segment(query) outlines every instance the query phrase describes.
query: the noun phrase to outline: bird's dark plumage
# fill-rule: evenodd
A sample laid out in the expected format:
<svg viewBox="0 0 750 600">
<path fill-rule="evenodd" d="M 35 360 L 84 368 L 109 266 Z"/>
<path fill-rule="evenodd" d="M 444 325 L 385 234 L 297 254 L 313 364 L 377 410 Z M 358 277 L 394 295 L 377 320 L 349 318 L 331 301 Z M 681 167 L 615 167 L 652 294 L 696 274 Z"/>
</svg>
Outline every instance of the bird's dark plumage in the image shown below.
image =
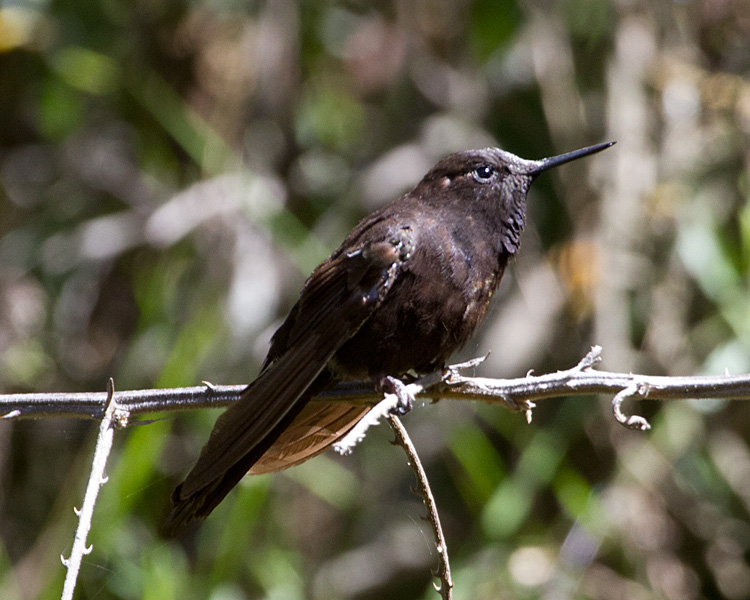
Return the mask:
<svg viewBox="0 0 750 600">
<path fill-rule="evenodd" d="M 221 415 L 194 468 L 173 494 L 174 507 L 167 525 L 172 529 L 209 514 L 246 473 L 261 473 L 281 470 L 317 455 L 339 439 L 368 411 L 367 407 L 308 402 L 313 395 L 337 380 L 400 376 L 408 371 L 427 372 L 444 365 L 450 355 L 466 344 L 484 316 L 510 258 L 517 252 L 525 219 L 527 189 L 535 177 L 544 170 L 611 146 L 610 142 L 548 159 L 527 161 L 496 148 L 461 152 L 441 160 L 412 191 L 361 221 L 337 249 L 307 280 L 299 299 L 275 335 L 260 375 L 249 385 L 239 402 Z"/>
</svg>

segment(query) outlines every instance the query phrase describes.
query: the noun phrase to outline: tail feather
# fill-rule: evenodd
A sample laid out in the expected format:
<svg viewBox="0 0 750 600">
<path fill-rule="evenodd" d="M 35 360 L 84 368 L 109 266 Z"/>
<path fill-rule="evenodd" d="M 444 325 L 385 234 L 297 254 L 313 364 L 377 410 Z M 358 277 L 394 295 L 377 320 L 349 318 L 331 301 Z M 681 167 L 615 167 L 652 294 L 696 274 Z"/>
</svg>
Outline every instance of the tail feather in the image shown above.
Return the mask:
<svg viewBox="0 0 750 600">
<path fill-rule="evenodd" d="M 192 491 L 186 491 L 185 486 L 187 480 L 176 487 L 172 495 L 173 508 L 165 523 L 165 528 L 169 533 L 173 534 L 192 521 L 205 519 L 248 472 L 290 424 L 304 406 L 304 403 L 298 403 L 296 408 L 291 409 L 274 429 L 270 432 L 243 457 L 205 486 Z"/>
<path fill-rule="evenodd" d="M 311 459 L 326 450 L 344 436 L 371 408 L 364 406 L 349 406 L 339 403 L 314 402 L 306 405 L 290 425 L 258 460 L 254 463 L 249 472 L 253 474 L 262 474 L 280 471 Z"/>
</svg>

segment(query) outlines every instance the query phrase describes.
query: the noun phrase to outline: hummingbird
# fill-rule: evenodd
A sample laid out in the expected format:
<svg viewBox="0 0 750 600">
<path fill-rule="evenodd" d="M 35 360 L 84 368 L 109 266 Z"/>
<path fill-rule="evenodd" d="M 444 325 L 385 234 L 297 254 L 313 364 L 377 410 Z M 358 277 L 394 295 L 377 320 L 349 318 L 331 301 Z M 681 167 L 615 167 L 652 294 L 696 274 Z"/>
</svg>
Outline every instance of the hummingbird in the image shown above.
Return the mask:
<svg viewBox="0 0 750 600">
<path fill-rule="evenodd" d="M 616 142 L 606 142 L 541 160 L 527 160 L 495 147 L 458 152 L 440 160 L 411 191 L 363 219 L 332 254 L 316 268 L 304 284 L 298 300 L 272 338 L 270 348 L 259 375 L 243 392 L 240 399 L 220 416 L 194 467 L 172 495 L 173 507 L 166 524 L 173 531 L 193 520 L 205 518 L 245 475 L 279 471 L 313 458 L 344 436 L 371 408 L 334 402 L 309 402 L 313 396 L 341 381 L 369 379 L 382 389 L 392 389 L 407 373 L 428 373 L 443 367 L 450 356 L 466 344 L 481 323 L 508 264 L 518 250 L 526 217 L 526 197 L 531 184 L 544 171 L 606 149 Z"/>
</svg>

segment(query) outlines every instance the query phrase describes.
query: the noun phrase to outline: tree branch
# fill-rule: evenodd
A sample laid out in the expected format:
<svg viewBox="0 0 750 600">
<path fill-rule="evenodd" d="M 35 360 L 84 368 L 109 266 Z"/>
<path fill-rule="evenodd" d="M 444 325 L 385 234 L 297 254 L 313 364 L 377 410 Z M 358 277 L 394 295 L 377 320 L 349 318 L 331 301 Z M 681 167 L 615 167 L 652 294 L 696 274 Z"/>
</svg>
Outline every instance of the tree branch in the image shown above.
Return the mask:
<svg viewBox="0 0 750 600">
<path fill-rule="evenodd" d="M 616 373 L 595 370 L 601 356 L 601 347 L 595 345 L 579 363 L 570 369 L 549 374 L 512 379 L 494 379 L 462 376 L 460 371 L 477 366 L 484 359 L 477 359 L 420 377 L 407 384 L 398 382 L 396 393 L 384 395 L 368 382 L 345 382 L 315 397 L 311 401 L 342 402 L 353 404 L 370 404 L 375 407 L 336 447 L 341 452 L 347 452 L 364 436 L 368 427 L 385 417 L 396 433 L 398 443 L 403 446 L 417 475 L 420 493 L 428 510 L 440 558 L 436 574 L 442 582 L 438 590 L 444 598 L 451 598 L 452 583 L 445 542 L 429 486 L 414 449 L 394 412 L 403 406 L 404 399 L 420 398 L 435 401 L 442 399 L 481 401 L 501 405 L 513 412 L 523 412 L 530 422 L 535 401 L 548 398 L 578 395 L 611 394 L 614 415 L 618 422 L 632 429 L 647 430 L 650 426 L 641 416 L 626 416 L 621 407 L 627 398 L 646 398 L 654 400 L 670 400 L 694 398 L 713 398 L 750 399 L 750 374 L 739 375 L 676 377 Z M 101 419 L 100 434 L 71 558 L 62 560 L 68 569 L 63 597 L 71 597 L 78 567 L 83 556 L 90 551 L 85 544 L 97 491 L 105 480 L 103 473 L 112 439 L 112 427 L 124 427 L 132 417 L 151 413 L 176 410 L 226 407 L 238 401 L 246 385 L 218 386 L 203 381 L 203 386 L 185 388 L 138 390 L 115 393 L 111 382 L 107 393 L 0 394 L 0 419 L 65 417 Z"/>
<path fill-rule="evenodd" d="M 396 436 L 395 443 L 402 447 L 407 455 L 408 461 L 417 478 L 417 488 L 416 493 L 420 495 L 427 510 L 427 516 L 422 518 L 431 524 L 438 556 L 438 567 L 432 573 L 440 579 L 440 585 L 434 585 L 435 589 L 440 593 L 443 600 L 451 600 L 453 584 L 451 573 L 447 548 L 436 504 L 427 477 L 416 450 L 406 430 L 398 417 L 390 412 L 385 415 Z"/>
<path fill-rule="evenodd" d="M 750 401 L 750 375 L 691 376 L 687 377 L 657 376 L 600 371 L 593 368 L 600 360 L 601 348 L 597 345 L 572 369 L 537 376 L 531 375 L 513 379 L 496 379 L 460 376 L 459 370 L 475 366 L 476 360 L 421 377 L 406 386 L 416 398 L 436 401 L 441 399 L 478 401 L 501 405 L 513 412 L 523 412 L 529 420 L 535 402 L 546 398 L 602 394 L 614 396 L 613 409 L 617 420 L 626 426 L 642 429 L 647 425 L 622 413 L 622 402 L 630 397 L 654 400 L 673 400 L 695 398 L 723 398 Z M 225 407 L 237 401 L 245 389 L 244 385 L 218 386 L 207 383 L 203 386 L 184 388 L 140 390 L 117 392 L 118 405 L 133 416 L 165 411 Z M 0 413 L 6 418 L 34 418 L 65 417 L 102 419 L 107 393 L 41 393 L 0 395 Z M 338 401 L 354 404 L 377 404 L 383 397 L 372 384 L 365 382 L 345 382 L 315 397 L 313 401 Z"/>
<path fill-rule="evenodd" d="M 72 600 L 79 570 L 84 555 L 91 554 L 92 547 L 86 545 L 87 536 L 90 529 L 95 505 L 100 487 L 106 483 L 105 469 L 108 457 L 112 447 L 115 427 L 126 427 L 128 418 L 127 412 L 122 410 L 115 398 L 114 382 L 110 377 L 103 415 L 92 462 L 92 466 L 82 506 L 80 510 L 74 508 L 79 520 L 70 557 L 61 556 L 62 562 L 67 569 L 62 596 L 62 600 Z"/>
</svg>

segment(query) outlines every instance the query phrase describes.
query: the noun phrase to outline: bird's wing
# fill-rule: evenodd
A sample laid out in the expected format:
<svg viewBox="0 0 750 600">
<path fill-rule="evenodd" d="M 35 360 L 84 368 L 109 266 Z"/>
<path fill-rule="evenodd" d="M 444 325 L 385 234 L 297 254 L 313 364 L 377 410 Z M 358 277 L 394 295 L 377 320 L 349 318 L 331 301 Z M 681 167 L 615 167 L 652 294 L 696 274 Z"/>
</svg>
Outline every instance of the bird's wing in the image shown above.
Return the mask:
<svg viewBox="0 0 750 600">
<path fill-rule="evenodd" d="M 396 280 L 412 248 L 408 230 L 402 229 L 395 235 L 384 236 L 381 241 L 357 247 L 353 251 L 338 253 L 318 267 L 306 284 L 299 301 L 282 328 L 285 348 L 261 373 L 244 393 L 240 401 L 220 416 L 195 466 L 173 494 L 174 507 L 167 524 L 171 529 L 193 519 L 207 516 L 283 431 L 302 408 L 307 400 L 305 393 L 336 351 L 358 330 L 380 304 Z"/>
</svg>

